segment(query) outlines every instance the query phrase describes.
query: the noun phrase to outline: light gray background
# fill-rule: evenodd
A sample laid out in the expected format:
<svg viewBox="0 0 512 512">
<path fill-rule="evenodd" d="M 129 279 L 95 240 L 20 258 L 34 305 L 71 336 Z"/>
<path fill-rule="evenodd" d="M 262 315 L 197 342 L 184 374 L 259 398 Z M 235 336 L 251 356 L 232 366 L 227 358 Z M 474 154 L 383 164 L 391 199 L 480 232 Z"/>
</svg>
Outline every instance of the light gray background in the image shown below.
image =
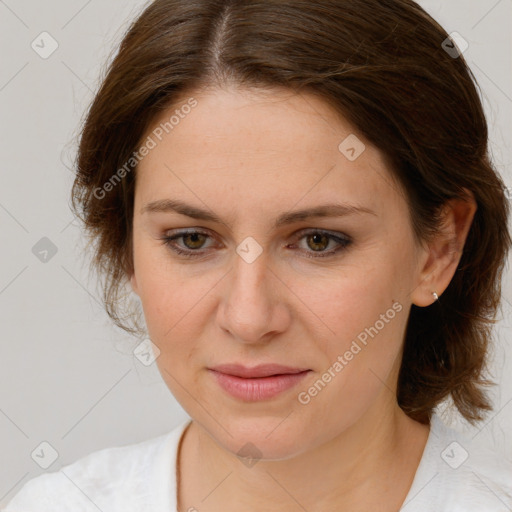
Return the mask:
<svg viewBox="0 0 512 512">
<path fill-rule="evenodd" d="M 60 456 L 47 471 L 54 471 L 91 452 L 105 447 L 136 442 L 167 432 L 187 417 L 161 380 L 155 364 L 145 367 L 131 353 L 137 341 L 111 325 L 99 302 L 97 284 L 89 277 L 87 261 L 83 259 L 84 241 L 68 207 L 76 136 L 80 120 L 98 85 L 101 69 L 114 51 L 130 21 L 140 11 L 145 1 L 54 0 L 43 2 L 33 0 L 0 0 L 0 38 L 2 59 L 0 69 L 1 148 L 0 227 L 1 239 L 0 292 L 1 338 L 0 399 L 0 504 L 11 498 L 25 482 L 43 472 L 30 456 L 34 449 L 47 440 Z M 457 31 L 470 43 L 465 55 L 480 84 L 491 131 L 491 146 L 497 167 L 511 186 L 512 108 L 512 0 L 424 0 L 420 2 L 449 32 Z M 482 443 L 512 457 L 512 349 L 511 342 L 512 290 L 510 273 L 505 277 L 505 301 L 496 332 L 496 346 L 491 371 L 499 386 L 494 392 L 495 410 L 479 428 L 470 429 L 454 415 L 446 418 Z M 48 59 L 42 59 L 31 47 L 32 42 L 42 32 L 47 30 L 60 46 Z M 57 247 L 57 253 L 44 264 L 32 252 L 33 246 L 45 236 Z"/>
</svg>

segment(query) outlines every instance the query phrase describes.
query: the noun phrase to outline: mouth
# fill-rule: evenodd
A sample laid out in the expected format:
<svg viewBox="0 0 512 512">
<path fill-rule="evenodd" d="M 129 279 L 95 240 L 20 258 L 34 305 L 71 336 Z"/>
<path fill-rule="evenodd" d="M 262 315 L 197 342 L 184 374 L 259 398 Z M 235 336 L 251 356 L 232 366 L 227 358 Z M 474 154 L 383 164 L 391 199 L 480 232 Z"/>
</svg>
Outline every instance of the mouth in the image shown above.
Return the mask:
<svg viewBox="0 0 512 512">
<path fill-rule="evenodd" d="M 222 364 L 209 369 L 211 370 L 228 375 L 244 378 L 261 378 L 280 375 L 291 375 L 301 373 L 310 370 L 309 368 L 302 368 L 292 367 L 276 364 L 263 364 L 252 367 L 248 367 L 238 364 Z"/>
<path fill-rule="evenodd" d="M 307 368 L 300 368 L 274 364 L 259 365 L 254 367 L 247 367 L 237 364 L 227 364 L 213 367 L 208 369 L 222 389 L 234 398 L 247 402 L 253 402 L 257 401 L 268 400 L 277 396 L 285 391 L 294 387 L 312 370 Z"/>
</svg>

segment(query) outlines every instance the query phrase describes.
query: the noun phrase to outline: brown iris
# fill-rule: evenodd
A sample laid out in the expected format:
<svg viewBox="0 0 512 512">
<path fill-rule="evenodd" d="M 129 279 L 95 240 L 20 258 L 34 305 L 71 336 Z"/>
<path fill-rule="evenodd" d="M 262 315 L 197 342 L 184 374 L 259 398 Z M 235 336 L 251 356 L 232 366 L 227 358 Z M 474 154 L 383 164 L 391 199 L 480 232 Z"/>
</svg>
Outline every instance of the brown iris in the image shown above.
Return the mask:
<svg viewBox="0 0 512 512">
<path fill-rule="evenodd" d="M 329 237 L 323 234 L 314 234 L 307 236 L 307 241 L 308 245 L 312 250 L 316 251 L 320 251 L 325 249 L 328 245 L 329 241 Z"/>
<path fill-rule="evenodd" d="M 206 235 L 199 233 L 190 233 L 182 236 L 185 246 L 190 249 L 197 249 L 201 248 L 204 243 L 206 239 Z"/>
</svg>

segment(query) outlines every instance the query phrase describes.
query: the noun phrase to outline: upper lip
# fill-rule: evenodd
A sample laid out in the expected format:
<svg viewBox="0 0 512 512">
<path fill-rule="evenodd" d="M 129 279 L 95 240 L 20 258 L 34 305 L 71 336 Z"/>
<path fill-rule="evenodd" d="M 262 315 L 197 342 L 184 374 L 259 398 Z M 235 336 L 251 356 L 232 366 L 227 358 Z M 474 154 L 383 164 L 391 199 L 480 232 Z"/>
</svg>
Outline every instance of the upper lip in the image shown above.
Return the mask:
<svg viewBox="0 0 512 512">
<path fill-rule="evenodd" d="M 222 373 L 244 378 L 260 378 L 274 375 L 291 374 L 301 373 L 310 369 L 308 368 L 302 368 L 292 367 L 276 364 L 263 364 L 251 367 L 247 367 L 240 364 L 222 364 L 209 369 Z"/>
</svg>

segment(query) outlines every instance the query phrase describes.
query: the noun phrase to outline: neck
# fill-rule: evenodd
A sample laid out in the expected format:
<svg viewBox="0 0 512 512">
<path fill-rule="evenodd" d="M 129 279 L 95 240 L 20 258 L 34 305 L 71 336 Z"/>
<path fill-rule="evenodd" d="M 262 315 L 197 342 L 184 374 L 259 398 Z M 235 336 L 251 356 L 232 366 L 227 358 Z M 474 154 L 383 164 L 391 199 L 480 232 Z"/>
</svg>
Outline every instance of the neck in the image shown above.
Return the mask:
<svg viewBox="0 0 512 512">
<path fill-rule="evenodd" d="M 397 511 L 404 501 L 411 485 L 428 437 L 428 427 L 411 420 L 399 408 L 387 405 L 369 411 L 348 429 L 316 447 L 286 460 L 260 460 L 249 467 L 242 464 L 237 456 L 221 447 L 201 426 L 194 421 L 185 433 L 180 451 L 178 502 L 179 510 L 197 509 L 202 512 L 221 510 L 228 512 L 242 509 L 247 511 L 258 510 L 279 511 L 303 508 L 309 512 L 331 509 L 354 512 L 360 510 Z"/>
</svg>

